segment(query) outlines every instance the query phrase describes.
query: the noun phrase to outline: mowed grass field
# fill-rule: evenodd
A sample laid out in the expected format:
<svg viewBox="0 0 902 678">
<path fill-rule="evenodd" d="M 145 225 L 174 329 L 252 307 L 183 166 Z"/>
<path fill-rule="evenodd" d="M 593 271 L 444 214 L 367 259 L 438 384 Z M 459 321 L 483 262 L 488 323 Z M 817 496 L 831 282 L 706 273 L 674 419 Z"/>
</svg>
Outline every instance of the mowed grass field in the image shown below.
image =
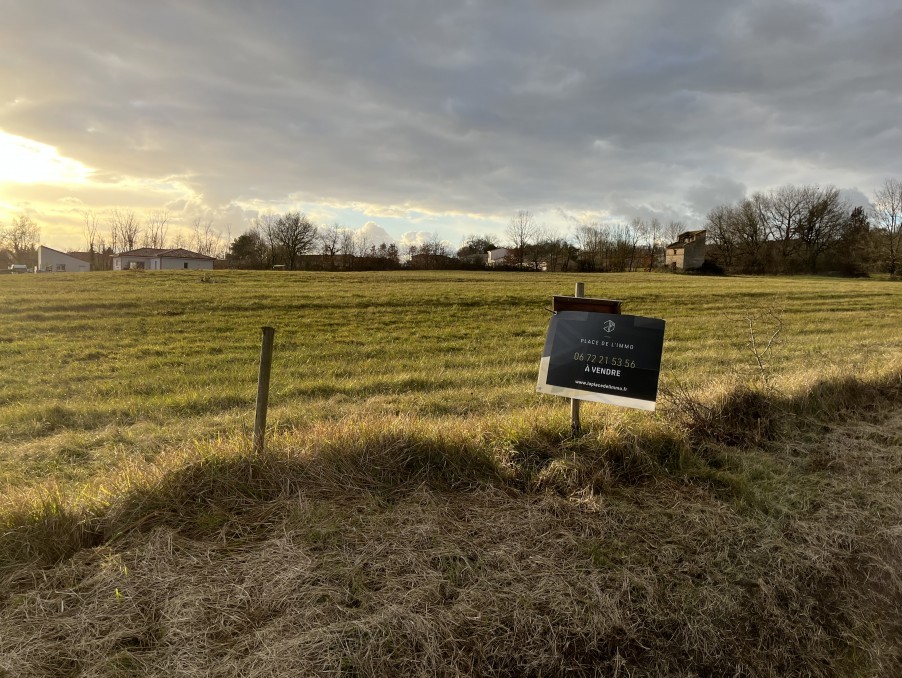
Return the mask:
<svg viewBox="0 0 902 678">
<path fill-rule="evenodd" d="M 407 272 L 349 274 L 215 271 L 0 277 L 0 551 L 0 675 L 894 675 L 902 666 L 897 608 L 902 602 L 902 418 L 902 286 L 883 280 L 680 276 L 661 274 L 555 274 Z M 569 439 L 569 401 L 533 392 L 553 294 L 571 294 L 581 280 L 588 296 L 622 299 L 624 312 L 667 320 L 658 412 L 652 414 L 594 404 L 583 405 L 584 437 Z M 267 455 L 249 453 L 261 334 L 262 325 L 276 327 Z"/>
<path fill-rule="evenodd" d="M 0 439 L 5 451 L 0 466 L 0 485 L 8 490 L 44 481 L 83 481 L 137 455 L 153 457 L 169 446 L 245 434 L 252 425 L 262 325 L 276 327 L 270 423 L 275 430 L 301 429 L 315 422 L 351 417 L 407 417 L 446 420 L 449 427 L 464 426 L 469 417 L 518 417 L 539 409 L 545 417 L 567 410 L 567 402 L 533 392 L 553 294 L 572 294 L 575 280 L 585 281 L 588 296 L 623 299 L 626 313 L 664 318 L 667 322 L 661 383 L 705 390 L 742 372 L 755 377 L 757 362 L 749 346 L 749 317 L 763 347 L 776 327 L 770 313 L 783 313 L 784 327 L 766 363 L 784 381 L 836 372 L 863 375 L 889 368 L 902 355 L 902 286 L 879 282 L 820 279 L 705 278 L 665 275 L 548 275 L 443 273 L 302 274 L 226 272 L 180 272 L 8 277 L 0 280 Z M 629 414 L 605 406 L 587 405 L 584 416 L 589 425 Z"/>
</svg>

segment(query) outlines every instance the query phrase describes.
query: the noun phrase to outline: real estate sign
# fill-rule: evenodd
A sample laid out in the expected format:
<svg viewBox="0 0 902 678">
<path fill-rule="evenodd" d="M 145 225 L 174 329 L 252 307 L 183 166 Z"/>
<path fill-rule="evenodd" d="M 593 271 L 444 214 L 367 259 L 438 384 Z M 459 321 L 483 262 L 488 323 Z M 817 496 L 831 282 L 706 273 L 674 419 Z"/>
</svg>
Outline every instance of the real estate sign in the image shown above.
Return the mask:
<svg viewBox="0 0 902 678">
<path fill-rule="evenodd" d="M 561 311 L 552 316 L 541 360 L 537 388 L 537 392 L 652 411 L 655 407 L 664 335 L 665 320 L 627 315 L 581 311 Z"/>
</svg>

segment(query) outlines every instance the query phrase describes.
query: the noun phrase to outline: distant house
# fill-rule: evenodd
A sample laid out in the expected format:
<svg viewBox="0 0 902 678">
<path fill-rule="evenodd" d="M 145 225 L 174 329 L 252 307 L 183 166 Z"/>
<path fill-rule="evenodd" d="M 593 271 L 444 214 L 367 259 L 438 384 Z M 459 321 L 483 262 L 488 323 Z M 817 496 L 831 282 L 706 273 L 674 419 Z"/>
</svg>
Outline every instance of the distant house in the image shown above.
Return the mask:
<svg viewBox="0 0 902 678">
<path fill-rule="evenodd" d="M 81 255 L 88 254 L 78 252 L 66 253 L 41 245 L 38 249 L 38 265 L 37 270 L 40 272 L 87 272 L 91 270 L 90 258 L 86 259 Z"/>
<path fill-rule="evenodd" d="M 702 230 L 682 232 L 678 237 L 677 242 L 667 245 L 665 255 L 665 266 L 674 269 L 687 270 L 701 268 L 705 259 L 705 247 L 706 231 Z"/>
<path fill-rule="evenodd" d="M 215 258 L 182 248 L 168 249 L 141 248 L 117 254 L 113 258 L 113 270 L 181 270 L 185 269 L 196 270 L 213 270 Z"/>
<path fill-rule="evenodd" d="M 497 248 L 487 252 L 487 256 L 486 265 L 490 267 L 504 265 L 508 264 L 509 250 L 506 248 Z"/>
</svg>

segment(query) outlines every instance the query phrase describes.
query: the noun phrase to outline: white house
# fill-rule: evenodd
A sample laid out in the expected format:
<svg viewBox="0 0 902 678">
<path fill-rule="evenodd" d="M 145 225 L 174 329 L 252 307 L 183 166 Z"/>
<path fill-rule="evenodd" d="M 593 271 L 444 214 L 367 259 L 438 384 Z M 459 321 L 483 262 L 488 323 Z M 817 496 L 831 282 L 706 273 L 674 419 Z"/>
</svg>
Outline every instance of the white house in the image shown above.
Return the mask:
<svg viewBox="0 0 902 678">
<path fill-rule="evenodd" d="M 38 272 L 86 272 L 90 271 L 90 260 L 85 260 L 79 256 L 75 256 L 41 245 L 38 249 Z"/>
<path fill-rule="evenodd" d="M 508 263 L 507 258 L 509 254 L 509 250 L 505 248 L 497 248 L 487 252 L 487 258 L 486 265 L 491 267 L 500 265 L 504 265 Z"/>
<path fill-rule="evenodd" d="M 215 258 L 182 248 L 170 249 L 141 248 L 121 253 L 113 257 L 113 270 L 185 270 L 212 270 Z"/>
</svg>

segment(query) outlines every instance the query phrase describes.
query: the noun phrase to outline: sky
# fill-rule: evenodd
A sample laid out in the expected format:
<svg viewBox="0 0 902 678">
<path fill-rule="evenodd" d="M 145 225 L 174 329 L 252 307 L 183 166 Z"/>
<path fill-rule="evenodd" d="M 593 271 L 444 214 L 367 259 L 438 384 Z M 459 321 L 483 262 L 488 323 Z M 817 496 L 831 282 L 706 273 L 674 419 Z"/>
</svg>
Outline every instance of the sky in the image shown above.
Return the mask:
<svg viewBox="0 0 902 678">
<path fill-rule="evenodd" d="M 456 246 L 468 235 L 492 233 L 502 239 L 513 214 L 524 209 L 549 230 L 566 237 L 578 224 L 657 217 L 700 228 L 712 206 L 790 183 L 836 185 L 853 201 L 864 203 L 887 177 L 902 178 L 902 4 L 895 0 L 629 0 L 379 0 L 238 1 L 0 0 L 0 226 L 25 213 L 40 225 L 43 244 L 63 249 L 84 248 L 83 213 L 89 210 L 103 219 L 112 209 L 169 210 L 176 230 L 200 216 L 229 238 L 238 236 L 263 212 L 304 211 L 314 222 L 367 230 L 370 240 L 409 242 L 435 235 Z"/>
</svg>

